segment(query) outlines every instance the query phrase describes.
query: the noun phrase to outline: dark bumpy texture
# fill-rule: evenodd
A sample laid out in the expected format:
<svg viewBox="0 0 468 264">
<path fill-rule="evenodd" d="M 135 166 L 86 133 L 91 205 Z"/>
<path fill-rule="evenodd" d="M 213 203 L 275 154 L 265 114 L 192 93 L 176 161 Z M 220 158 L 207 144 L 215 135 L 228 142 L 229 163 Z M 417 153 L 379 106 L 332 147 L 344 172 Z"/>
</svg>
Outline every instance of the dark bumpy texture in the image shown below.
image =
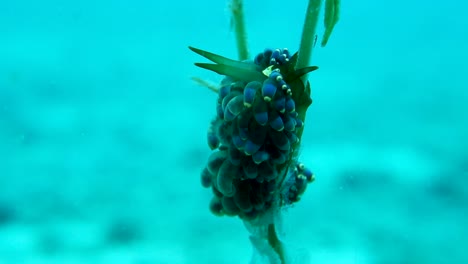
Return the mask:
<svg viewBox="0 0 468 264">
<path fill-rule="evenodd" d="M 201 175 L 202 185 L 213 190 L 214 196 L 210 205 L 211 211 L 217 215 L 237 215 L 243 219 L 252 219 L 267 211 L 274 203 L 280 206 L 295 203 L 305 190 L 307 183 L 313 180 L 313 173 L 302 164 L 297 162 L 297 149 L 299 145 L 299 136 L 296 131 L 303 126 L 303 121 L 298 116 L 290 87 L 279 69 L 286 69 L 291 58 L 287 49 L 278 50 L 267 50 L 256 56 L 254 63 L 264 69 L 265 78 L 264 82 L 237 80 L 231 77 L 225 77 L 222 82 L 219 91 L 217 103 L 217 115 L 212 122 L 207 135 L 208 145 L 213 151 L 209 158 L 208 163 Z"/>
</svg>

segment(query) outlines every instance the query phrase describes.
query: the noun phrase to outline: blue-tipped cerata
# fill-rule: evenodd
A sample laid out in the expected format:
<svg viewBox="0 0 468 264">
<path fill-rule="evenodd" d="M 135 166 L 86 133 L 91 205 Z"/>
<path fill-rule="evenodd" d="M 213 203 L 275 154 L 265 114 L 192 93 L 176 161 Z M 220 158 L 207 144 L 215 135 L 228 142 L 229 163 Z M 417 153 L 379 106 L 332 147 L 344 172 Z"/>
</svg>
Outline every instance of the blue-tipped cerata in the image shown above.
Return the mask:
<svg viewBox="0 0 468 264">
<path fill-rule="evenodd" d="M 249 221 L 269 211 L 272 206 L 294 203 L 298 201 L 308 182 L 313 180 L 312 172 L 297 161 L 300 133 L 303 126 L 303 116 L 301 111 L 311 103 L 309 86 L 298 78 L 317 68 L 315 66 L 296 69 L 297 53 L 290 57 L 288 49 L 268 49 L 256 56 L 254 61 L 235 61 L 213 53 L 190 47 L 191 49 L 214 63 L 197 63 L 196 65 L 225 76 L 218 89 L 218 96 L 216 102 L 216 115 L 207 133 L 207 142 L 212 152 L 201 174 L 201 185 L 212 189 L 213 195 L 209 209 L 216 215 L 238 216 Z"/>
<path fill-rule="evenodd" d="M 260 82 L 256 81 L 252 81 L 247 84 L 244 89 L 244 106 L 247 107 L 251 107 L 254 102 L 257 91 L 258 90 L 262 87 L 262 84 Z"/>
<path fill-rule="evenodd" d="M 263 82 L 262 89 L 262 95 L 265 101 L 270 102 L 275 95 L 276 93 L 277 88 L 275 82 L 269 78 Z"/>
</svg>

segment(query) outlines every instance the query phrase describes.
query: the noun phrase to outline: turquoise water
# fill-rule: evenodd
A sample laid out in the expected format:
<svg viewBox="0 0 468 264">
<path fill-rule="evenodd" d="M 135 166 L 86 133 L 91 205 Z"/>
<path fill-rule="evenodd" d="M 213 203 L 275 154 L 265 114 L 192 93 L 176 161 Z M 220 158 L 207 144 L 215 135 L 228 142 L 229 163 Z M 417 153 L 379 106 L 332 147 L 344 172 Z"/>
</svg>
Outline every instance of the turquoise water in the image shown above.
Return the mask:
<svg viewBox="0 0 468 264">
<path fill-rule="evenodd" d="M 201 186 L 199 175 L 210 153 L 205 141 L 207 128 L 215 112 L 216 94 L 191 82 L 192 75 L 217 82 L 222 78 L 214 74 L 194 67 L 192 63 L 204 60 L 188 50 L 188 44 L 235 59 L 236 53 L 234 35 L 229 28 L 228 1 L 80 1 L 74 4 L 63 1 L 17 1 L 0 3 L 0 263 L 248 263 L 252 253 L 247 231 L 239 219 L 213 216 L 207 209 L 212 193 Z M 308 111 L 300 159 L 314 170 L 316 178 L 300 201 L 284 215 L 287 241 L 310 252 L 311 263 L 468 263 L 464 244 L 468 243 L 468 230 L 466 226 L 468 194 L 468 91 L 467 66 L 468 24 L 463 3 L 426 1 L 409 2 L 400 0 L 386 3 L 343 1 L 341 18 L 326 48 L 315 48 L 313 63 L 321 68 L 310 74 L 314 102 Z M 307 1 L 244 1 L 250 50 L 254 53 L 268 47 L 298 49 Z"/>
</svg>

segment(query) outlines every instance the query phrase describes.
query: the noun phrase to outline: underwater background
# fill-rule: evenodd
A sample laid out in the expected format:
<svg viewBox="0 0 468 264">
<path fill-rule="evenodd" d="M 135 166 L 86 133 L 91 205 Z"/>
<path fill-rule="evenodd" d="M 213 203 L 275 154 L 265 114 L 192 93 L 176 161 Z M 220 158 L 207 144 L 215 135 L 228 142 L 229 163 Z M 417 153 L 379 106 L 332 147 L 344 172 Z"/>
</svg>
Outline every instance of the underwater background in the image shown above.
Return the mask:
<svg viewBox="0 0 468 264">
<path fill-rule="evenodd" d="M 204 60 L 188 50 L 190 45 L 232 58 L 237 58 L 227 1 L 59 1 L 55 0 L 35 1 L 16 0 L 0 2 L 0 263 L 248 263 L 252 253 L 247 231 L 239 219 L 213 216 L 208 208 L 212 193 L 200 185 L 200 174 L 210 153 L 206 140 L 206 130 L 215 113 L 216 94 L 190 80 L 194 75 L 217 83 L 222 77 L 195 67 L 192 63 Z M 314 103 L 309 109 L 302 139 L 301 160 L 314 170 L 316 178 L 298 203 L 284 212 L 284 223 L 288 242 L 310 252 L 311 263 L 426 263 L 468 263 L 466 247 L 468 240 L 468 66 L 468 23 L 465 12 L 467 5 L 458 1 L 342 1 L 340 20 L 326 48 L 315 47 L 312 64 L 321 68 L 309 75 Z M 245 0 L 246 19 L 251 55 L 268 48 L 298 49 L 307 1 Z"/>
</svg>

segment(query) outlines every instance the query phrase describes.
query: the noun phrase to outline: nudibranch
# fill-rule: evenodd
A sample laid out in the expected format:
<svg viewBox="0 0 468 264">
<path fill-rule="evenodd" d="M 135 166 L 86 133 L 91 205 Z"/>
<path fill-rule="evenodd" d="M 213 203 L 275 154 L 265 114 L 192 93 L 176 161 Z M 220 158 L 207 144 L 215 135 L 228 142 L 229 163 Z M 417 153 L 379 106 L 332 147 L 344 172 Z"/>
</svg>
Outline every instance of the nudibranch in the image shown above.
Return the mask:
<svg viewBox="0 0 468 264">
<path fill-rule="evenodd" d="M 298 161 L 299 146 L 304 124 L 305 112 L 312 102 L 310 95 L 310 86 L 308 81 L 304 81 L 301 77 L 319 68 L 315 66 L 296 69 L 297 53 L 291 55 L 288 49 L 268 49 L 257 55 L 253 61 L 242 61 L 232 60 L 219 55 L 195 48 L 189 47 L 192 51 L 215 63 L 195 63 L 199 67 L 210 70 L 225 76 L 219 87 L 216 108 L 216 116 L 211 123 L 207 135 L 208 144 L 212 152 L 208 159 L 207 165 L 201 173 L 202 186 L 212 189 L 214 196 L 210 204 L 211 211 L 217 215 L 237 216 L 246 220 L 252 220 L 262 215 L 272 208 L 277 208 L 297 202 L 306 189 L 307 184 L 314 180 L 314 176 L 310 169 Z"/>
</svg>

